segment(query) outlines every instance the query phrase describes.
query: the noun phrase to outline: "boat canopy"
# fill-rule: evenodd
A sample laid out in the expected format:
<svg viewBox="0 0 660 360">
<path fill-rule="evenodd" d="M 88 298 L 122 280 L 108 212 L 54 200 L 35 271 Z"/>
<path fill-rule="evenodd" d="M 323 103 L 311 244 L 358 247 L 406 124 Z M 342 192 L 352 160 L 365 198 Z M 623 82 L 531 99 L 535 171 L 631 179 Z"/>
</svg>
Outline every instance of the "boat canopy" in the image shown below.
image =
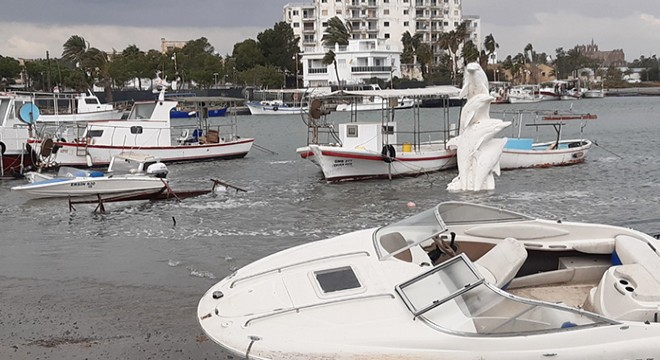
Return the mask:
<svg viewBox="0 0 660 360">
<path fill-rule="evenodd" d="M 389 89 L 367 90 L 354 90 L 356 91 L 341 90 L 333 92 L 327 95 L 335 97 L 341 95 L 345 96 L 366 97 L 377 96 L 386 99 L 406 97 L 411 98 L 428 98 L 451 97 L 455 97 L 459 95 L 460 89 L 453 86 L 433 86 L 433 87 L 402 89 Z"/>
</svg>

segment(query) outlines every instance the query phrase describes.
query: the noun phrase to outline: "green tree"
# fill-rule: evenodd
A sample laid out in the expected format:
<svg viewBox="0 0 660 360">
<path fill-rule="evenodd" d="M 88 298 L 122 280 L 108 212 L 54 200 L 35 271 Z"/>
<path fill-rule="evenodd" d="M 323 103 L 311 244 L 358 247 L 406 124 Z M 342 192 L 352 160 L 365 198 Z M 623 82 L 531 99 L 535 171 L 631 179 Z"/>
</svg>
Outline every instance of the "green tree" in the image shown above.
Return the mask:
<svg viewBox="0 0 660 360">
<path fill-rule="evenodd" d="M 254 67 L 258 65 L 264 65 L 264 61 L 263 56 L 257 42 L 252 39 L 247 39 L 234 45 L 232 56 L 234 60 L 236 69 L 239 71 L 243 71 Z"/>
<path fill-rule="evenodd" d="M 298 45 L 298 38 L 294 35 L 292 27 L 287 23 L 282 21 L 275 24 L 272 29 L 268 29 L 258 34 L 257 38 L 259 46 L 266 64 L 274 66 L 280 69 L 284 72 L 294 73 L 297 68 L 296 62 L 297 56 L 300 52 Z"/>
<path fill-rule="evenodd" d="M 338 17 L 336 16 L 329 19 L 327 23 L 328 24 L 324 34 L 321 40 L 323 44 L 328 50 L 323 59 L 323 64 L 334 64 L 335 73 L 339 86 L 342 83 L 339 77 L 335 51 L 332 50 L 337 46 L 347 46 L 349 43 L 351 28 L 350 24 L 344 22 Z"/>
<path fill-rule="evenodd" d="M 2 80 L 3 87 L 7 84 L 15 83 L 15 78 L 18 77 L 21 71 L 21 67 L 19 63 L 16 59 L 10 57 L 6 57 L 0 56 L 0 80 Z"/>
</svg>

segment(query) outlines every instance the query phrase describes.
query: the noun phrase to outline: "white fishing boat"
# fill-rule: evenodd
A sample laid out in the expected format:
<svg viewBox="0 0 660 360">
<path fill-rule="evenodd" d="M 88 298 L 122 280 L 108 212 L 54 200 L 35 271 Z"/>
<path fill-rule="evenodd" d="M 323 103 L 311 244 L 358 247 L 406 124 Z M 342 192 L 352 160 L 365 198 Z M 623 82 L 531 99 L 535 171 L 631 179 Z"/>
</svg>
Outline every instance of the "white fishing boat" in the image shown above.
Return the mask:
<svg viewBox="0 0 660 360">
<path fill-rule="evenodd" d="M 509 91 L 511 88 L 511 83 L 506 81 L 489 81 L 489 93 L 494 99 L 491 104 L 505 104 L 509 103 Z"/>
<path fill-rule="evenodd" d="M 508 99 L 511 104 L 526 103 L 533 103 L 540 102 L 541 98 L 538 91 L 539 89 L 538 85 L 519 85 L 521 86 L 516 86 L 510 89 L 508 93 Z"/>
<path fill-rule="evenodd" d="M 242 267 L 210 288 L 202 297 L 197 307 L 197 319 L 207 336 L 233 356 L 249 359 L 475 359 L 496 360 L 557 358 L 566 360 L 589 359 L 613 360 L 628 359 L 655 359 L 659 357 L 660 327 L 657 316 L 660 305 L 660 241 L 646 234 L 627 228 L 606 225 L 538 219 L 502 209 L 450 201 L 390 225 L 355 232 L 287 249 Z"/>
<path fill-rule="evenodd" d="M 39 107 L 40 113 L 38 120 L 40 124 L 83 122 L 106 120 L 116 120 L 121 119 L 123 115 L 123 111 L 119 109 L 115 109 L 112 104 L 105 104 L 101 103 L 97 96 L 88 90 L 88 93 L 54 93 L 32 92 L 19 92 L 20 94 L 28 96 L 32 98 L 32 102 Z"/>
<path fill-rule="evenodd" d="M 0 92 L 0 178 L 11 178 L 20 177 L 24 170 L 33 165 L 36 157 L 31 147 L 27 143 L 33 131 L 38 115 L 38 109 L 31 101 L 31 97 L 7 92 Z"/>
<path fill-rule="evenodd" d="M 254 100 L 245 103 L 252 115 L 300 115 L 308 110 L 307 99 L 313 91 L 306 89 L 281 89 L 277 90 L 265 90 L 257 91 L 257 96 L 261 98 L 260 100 Z"/>
<path fill-rule="evenodd" d="M 343 112 L 352 111 L 370 111 L 392 109 L 405 109 L 413 107 L 415 104 L 415 99 L 405 96 L 401 96 L 397 98 L 386 98 L 376 95 L 369 96 L 351 96 L 343 98 L 343 102 L 339 102 L 336 106 L 335 111 Z M 369 90 L 380 91 L 380 87 L 376 84 L 369 85 Z"/>
<path fill-rule="evenodd" d="M 338 133 L 334 133 L 334 126 L 327 123 L 326 114 L 321 115 L 319 111 L 320 101 L 316 100 L 312 102 L 308 124 L 309 133 L 307 146 L 301 147 L 296 150 L 303 159 L 307 159 L 320 166 L 325 179 L 330 182 L 345 180 L 356 180 L 368 178 L 410 176 L 456 167 L 456 151 L 448 149 L 447 143 L 450 125 L 447 111 L 438 116 L 436 125 L 444 126 L 443 130 L 429 130 L 424 132 L 424 138 L 429 140 L 422 140 L 418 107 L 420 102 L 415 102 L 415 107 L 409 110 L 399 111 L 390 107 L 383 110 L 380 122 L 354 122 L 338 124 Z M 392 99 L 392 103 L 404 95 L 414 99 L 456 96 L 460 90 L 452 86 L 431 87 L 433 88 L 399 90 L 395 89 L 355 91 L 344 91 L 342 96 L 377 96 L 387 100 Z M 329 131 L 335 137 L 329 141 L 321 142 L 319 132 L 324 129 Z M 407 122 L 405 129 L 401 128 L 403 122 Z M 394 121 L 396 112 L 398 121 Z M 405 116 L 407 120 L 399 120 Z"/>
<path fill-rule="evenodd" d="M 46 174 L 30 172 L 25 176 L 33 182 L 23 185 L 12 187 L 11 190 L 33 198 L 74 197 L 84 197 L 106 195 L 117 195 L 150 194 L 162 191 L 167 187 L 166 177 L 167 173 L 167 167 L 156 158 L 140 154 L 122 153 L 113 157 L 111 162 L 106 172 L 89 170 L 63 166 L 59 168 L 56 176 L 50 176 Z"/>
<path fill-rule="evenodd" d="M 584 138 L 574 139 L 562 139 L 562 128 L 566 125 L 565 121 L 577 120 L 584 121 L 595 120 L 598 116 L 591 114 L 562 113 L 543 111 L 509 111 L 510 114 L 515 114 L 514 118 L 517 123 L 518 136 L 509 137 L 500 158 L 500 167 L 503 171 L 507 169 L 534 168 L 571 165 L 581 163 L 586 160 L 587 154 L 593 145 L 592 141 Z M 522 126 L 531 127 L 537 129 L 551 127 L 555 130 L 555 139 L 536 142 L 534 138 L 522 137 Z M 526 116 L 532 116 L 533 121 L 525 120 Z M 580 126 L 581 133 L 584 128 L 584 124 Z M 506 117 L 506 113 L 501 116 Z"/>
<path fill-rule="evenodd" d="M 217 101 L 233 101 L 237 99 L 210 97 L 189 97 L 174 99 L 165 99 L 163 90 L 156 100 L 135 102 L 126 120 L 95 122 L 88 123 L 81 131 L 81 136 L 71 140 L 61 139 L 54 142 L 52 153 L 46 155 L 49 162 L 53 162 L 61 166 L 99 166 L 108 164 L 113 155 L 128 151 L 135 153 L 156 156 L 164 162 L 241 158 L 247 155 L 255 139 L 250 138 L 240 138 L 237 134 L 237 123 L 236 116 L 221 118 L 223 122 L 211 125 L 208 121 L 208 111 L 207 104 Z M 194 125 L 171 127 L 170 110 L 176 107 L 178 102 L 191 102 L 200 109 L 199 123 Z"/>
<path fill-rule="evenodd" d="M 585 98 L 604 98 L 605 96 L 605 90 L 601 88 L 602 89 L 596 89 L 592 88 L 585 91 L 582 96 Z"/>
</svg>

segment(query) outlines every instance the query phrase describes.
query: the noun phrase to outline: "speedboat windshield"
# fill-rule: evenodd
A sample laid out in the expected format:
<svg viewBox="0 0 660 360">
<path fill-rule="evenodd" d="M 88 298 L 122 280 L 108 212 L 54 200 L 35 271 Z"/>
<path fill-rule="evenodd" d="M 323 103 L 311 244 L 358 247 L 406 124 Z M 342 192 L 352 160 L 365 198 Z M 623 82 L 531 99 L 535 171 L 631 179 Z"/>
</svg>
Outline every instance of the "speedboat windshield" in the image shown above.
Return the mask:
<svg viewBox="0 0 660 360">
<path fill-rule="evenodd" d="M 67 167 L 63 166 L 59 168 L 58 172 L 57 177 L 64 178 L 89 177 L 90 177 L 92 173 L 92 171 L 71 167 Z"/>
<path fill-rule="evenodd" d="M 448 226 L 455 224 L 484 223 L 494 222 L 498 223 L 512 221 L 532 220 L 532 217 L 511 211 L 484 205 L 460 202 L 445 202 L 438 205 L 438 214 Z"/>
<path fill-rule="evenodd" d="M 442 218 L 438 214 L 437 207 L 430 209 L 395 223 L 379 228 L 374 234 L 374 244 L 379 254 L 381 260 L 400 253 L 410 248 L 430 239 L 434 236 L 447 230 Z"/>
<path fill-rule="evenodd" d="M 617 324 L 612 320 L 590 313 L 558 305 L 519 298 L 502 291 L 488 284 L 463 253 L 433 268 L 425 273 L 397 286 L 396 290 L 415 317 L 423 320 L 430 326 L 439 330 L 452 332 L 470 336 L 508 336 L 542 332 L 563 331 L 588 327 Z"/>
</svg>

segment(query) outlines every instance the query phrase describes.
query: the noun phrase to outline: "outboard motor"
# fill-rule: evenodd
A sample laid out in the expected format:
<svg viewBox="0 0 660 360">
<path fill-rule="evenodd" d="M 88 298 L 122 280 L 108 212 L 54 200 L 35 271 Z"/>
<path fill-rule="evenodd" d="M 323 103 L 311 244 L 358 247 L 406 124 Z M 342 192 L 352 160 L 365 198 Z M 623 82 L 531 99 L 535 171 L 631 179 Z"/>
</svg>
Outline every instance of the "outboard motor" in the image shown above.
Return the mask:
<svg viewBox="0 0 660 360">
<path fill-rule="evenodd" d="M 159 162 L 152 164 L 147 167 L 147 174 L 151 175 L 158 178 L 166 178 L 167 174 L 168 174 L 168 170 L 165 164 L 160 162 Z"/>
</svg>

